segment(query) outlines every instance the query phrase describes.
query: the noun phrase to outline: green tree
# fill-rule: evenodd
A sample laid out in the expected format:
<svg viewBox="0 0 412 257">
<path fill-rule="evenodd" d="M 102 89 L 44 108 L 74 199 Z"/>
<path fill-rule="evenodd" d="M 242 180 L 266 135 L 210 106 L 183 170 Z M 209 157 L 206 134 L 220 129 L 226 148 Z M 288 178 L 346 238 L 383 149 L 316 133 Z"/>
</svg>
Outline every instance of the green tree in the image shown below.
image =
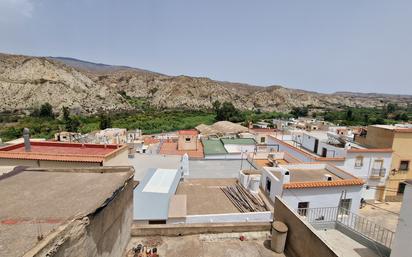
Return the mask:
<svg viewBox="0 0 412 257">
<path fill-rule="evenodd" d="M 220 101 L 216 100 L 212 103 L 212 104 L 214 112 L 217 113 L 221 106 L 221 105 Z"/>
<path fill-rule="evenodd" d="M 396 111 L 397 107 L 397 105 L 393 103 L 388 103 L 386 107 L 387 114 L 388 113 L 394 113 Z"/>
<path fill-rule="evenodd" d="M 216 114 L 216 120 L 221 121 L 225 120 L 227 121 L 238 122 L 243 120 L 243 118 L 239 110 L 234 107 L 234 105 L 230 102 L 224 102 L 221 106 L 221 107 L 217 109 Z"/>
<path fill-rule="evenodd" d="M 112 126 L 111 121 L 111 117 L 109 115 L 102 113 L 99 116 L 100 124 L 99 122 L 99 127 L 102 131 L 103 130 L 107 128 L 110 128 Z"/>
<path fill-rule="evenodd" d="M 68 107 L 64 106 L 62 108 L 62 116 L 63 122 L 69 122 L 70 120 L 70 112 Z"/>
<path fill-rule="evenodd" d="M 293 117 L 297 118 L 300 117 L 304 117 L 308 116 L 308 108 L 306 107 L 293 107 L 291 112 L 290 113 Z"/>
<path fill-rule="evenodd" d="M 42 105 L 41 105 L 39 113 L 40 118 L 41 117 L 45 117 L 54 118 L 53 110 L 51 104 L 47 102 Z"/>
<path fill-rule="evenodd" d="M 70 122 L 67 128 L 66 126 L 66 130 L 67 129 L 71 132 L 78 132 L 81 125 L 81 123 L 78 118 L 70 118 Z"/>
<path fill-rule="evenodd" d="M 352 109 L 348 109 L 346 113 L 346 120 L 348 121 L 352 121 L 354 119 L 353 114 L 353 110 Z"/>
<path fill-rule="evenodd" d="M 369 115 L 368 114 L 364 114 L 364 121 L 365 125 L 369 124 Z"/>
</svg>

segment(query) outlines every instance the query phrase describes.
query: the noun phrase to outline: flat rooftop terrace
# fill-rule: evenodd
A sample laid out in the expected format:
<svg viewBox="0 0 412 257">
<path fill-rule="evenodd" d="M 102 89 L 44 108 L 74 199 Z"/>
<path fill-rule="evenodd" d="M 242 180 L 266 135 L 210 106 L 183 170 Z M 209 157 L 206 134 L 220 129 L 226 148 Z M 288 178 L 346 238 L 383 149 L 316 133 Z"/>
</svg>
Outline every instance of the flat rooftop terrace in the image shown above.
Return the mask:
<svg viewBox="0 0 412 257">
<path fill-rule="evenodd" d="M 45 236 L 60 225 L 75 217 L 81 217 L 93 212 L 98 208 L 103 205 L 106 200 L 110 198 L 117 189 L 121 188 L 124 184 L 133 174 L 129 167 L 117 168 L 109 167 L 105 168 L 68 170 L 62 169 L 49 170 L 39 169 L 23 169 L 19 167 L 0 177 L 0 256 L 6 256 L 10 257 L 21 256 L 38 243 L 37 237 L 39 233 Z"/>
<path fill-rule="evenodd" d="M 271 167 L 271 162 L 267 159 L 258 159 L 254 160 L 254 161 L 258 167 Z M 275 160 L 279 163 L 278 164 L 282 165 L 289 164 L 289 162 L 284 159 L 277 159 Z"/>
<path fill-rule="evenodd" d="M 326 241 L 335 253 L 340 257 L 381 257 L 369 248 L 363 245 L 339 231 L 335 229 L 325 229 L 323 230 L 317 230 L 317 234 Z"/>
<path fill-rule="evenodd" d="M 247 232 L 244 233 L 203 234 L 175 237 L 166 237 L 162 236 L 150 237 L 132 237 L 127 248 L 127 252 L 125 256 L 129 257 L 133 256 L 131 249 L 139 244 L 145 245 L 150 248 L 156 247 L 158 251 L 159 256 L 170 257 L 192 257 L 196 256 L 209 257 L 224 256 L 247 257 L 251 256 L 256 257 L 285 257 L 285 254 L 278 254 L 270 250 L 270 243 L 268 239 L 268 232 Z M 240 241 L 239 238 L 241 235 L 245 236 L 247 240 L 245 241 Z"/>
<path fill-rule="evenodd" d="M 227 197 L 221 189 L 221 186 L 236 185 L 236 179 L 191 179 L 179 183 L 176 193 L 176 195 L 183 194 L 187 195 L 186 204 L 187 211 L 187 215 L 215 214 L 232 213 L 239 213 L 239 211 Z"/>
<path fill-rule="evenodd" d="M 31 142 L 31 151 L 25 151 L 24 143 L 20 144 L 12 145 L 0 148 L 0 158 L 13 159 L 41 160 L 60 161 L 98 162 L 101 162 L 120 151 L 121 151 L 127 147 L 126 145 L 112 145 L 90 144 L 71 143 L 51 142 Z"/>
<path fill-rule="evenodd" d="M 320 181 L 325 180 L 325 175 L 328 175 L 332 177 L 332 180 L 342 180 L 343 178 L 336 176 L 336 175 L 325 168 L 321 169 L 289 169 L 290 173 L 290 181 L 293 182 L 305 182 Z"/>
</svg>

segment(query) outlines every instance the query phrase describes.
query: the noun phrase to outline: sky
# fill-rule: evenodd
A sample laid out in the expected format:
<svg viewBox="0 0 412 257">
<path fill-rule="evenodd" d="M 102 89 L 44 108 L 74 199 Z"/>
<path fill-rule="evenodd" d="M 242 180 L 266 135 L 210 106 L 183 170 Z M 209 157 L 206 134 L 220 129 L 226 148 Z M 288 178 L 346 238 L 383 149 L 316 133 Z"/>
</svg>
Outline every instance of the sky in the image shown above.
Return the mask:
<svg viewBox="0 0 412 257">
<path fill-rule="evenodd" d="M 259 1 L 229 0 L 123 0 L 119 1 L 97 0 L 0 0 L 0 52 L 40 56 L 63 56 L 101 63 L 131 66 L 171 75 L 184 75 L 204 77 L 225 81 L 240 82 L 263 86 L 276 85 L 327 93 L 339 91 L 390 93 L 395 94 L 412 94 L 412 1 L 408 0 L 300 0 L 263 0 Z"/>
</svg>

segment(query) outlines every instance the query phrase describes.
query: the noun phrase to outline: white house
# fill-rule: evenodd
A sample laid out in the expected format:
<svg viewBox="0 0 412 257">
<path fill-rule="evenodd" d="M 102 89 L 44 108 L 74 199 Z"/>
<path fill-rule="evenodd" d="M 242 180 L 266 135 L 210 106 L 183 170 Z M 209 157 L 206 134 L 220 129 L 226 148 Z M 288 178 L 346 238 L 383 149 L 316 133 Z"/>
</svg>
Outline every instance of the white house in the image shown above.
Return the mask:
<svg viewBox="0 0 412 257">
<path fill-rule="evenodd" d="M 342 141 L 338 144 L 340 139 L 325 131 L 319 131 L 315 133 L 306 133 L 296 134 L 291 141 L 281 140 L 272 136 L 268 136 L 268 144 L 274 151 L 284 151 L 303 162 L 312 162 L 331 163 L 337 167 L 346 171 L 355 176 L 365 180 L 366 182 L 362 191 L 362 198 L 366 200 L 380 199 L 384 199 L 385 182 L 389 174 L 392 157 L 392 150 L 388 148 L 366 148 L 350 142 Z"/>
<path fill-rule="evenodd" d="M 279 196 L 291 207 L 297 210 L 302 214 L 306 213 L 306 208 L 342 207 L 356 214 L 360 205 L 362 188 L 364 181 L 332 165 L 323 163 L 299 164 L 280 165 L 277 167 L 264 167 L 261 174 L 260 187 L 273 202 L 276 196 Z"/>
</svg>

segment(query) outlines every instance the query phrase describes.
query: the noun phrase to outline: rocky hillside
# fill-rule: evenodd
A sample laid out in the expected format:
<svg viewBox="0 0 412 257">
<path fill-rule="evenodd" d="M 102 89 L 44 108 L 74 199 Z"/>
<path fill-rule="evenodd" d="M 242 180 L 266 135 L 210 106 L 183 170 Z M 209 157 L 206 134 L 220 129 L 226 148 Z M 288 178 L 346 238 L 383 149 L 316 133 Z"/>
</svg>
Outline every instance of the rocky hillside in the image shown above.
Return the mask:
<svg viewBox="0 0 412 257">
<path fill-rule="evenodd" d="M 315 108 L 350 106 L 357 106 L 370 107 L 381 106 L 388 101 L 398 100 L 404 103 L 412 102 L 412 96 L 390 96 L 380 95 L 376 97 L 365 94 L 359 95 L 352 93 L 323 94 L 292 89 L 279 86 L 260 87 L 243 84 L 216 81 L 206 78 L 200 78 L 184 76 L 169 76 L 149 71 L 127 67 L 91 63 L 69 58 L 56 58 L 34 57 L 0 54 L 0 111 L 11 110 L 28 110 L 45 102 L 50 102 L 57 112 L 64 105 L 70 107 L 73 111 L 85 113 L 94 113 L 103 110 L 126 110 L 134 108 L 130 103 L 130 99 L 144 99 L 154 107 L 163 108 L 181 108 L 200 109 L 211 108 L 212 102 L 216 100 L 233 102 L 236 107 L 243 109 L 251 109 L 258 108 L 265 110 L 287 111 L 296 106 L 311 106 Z"/>
</svg>

